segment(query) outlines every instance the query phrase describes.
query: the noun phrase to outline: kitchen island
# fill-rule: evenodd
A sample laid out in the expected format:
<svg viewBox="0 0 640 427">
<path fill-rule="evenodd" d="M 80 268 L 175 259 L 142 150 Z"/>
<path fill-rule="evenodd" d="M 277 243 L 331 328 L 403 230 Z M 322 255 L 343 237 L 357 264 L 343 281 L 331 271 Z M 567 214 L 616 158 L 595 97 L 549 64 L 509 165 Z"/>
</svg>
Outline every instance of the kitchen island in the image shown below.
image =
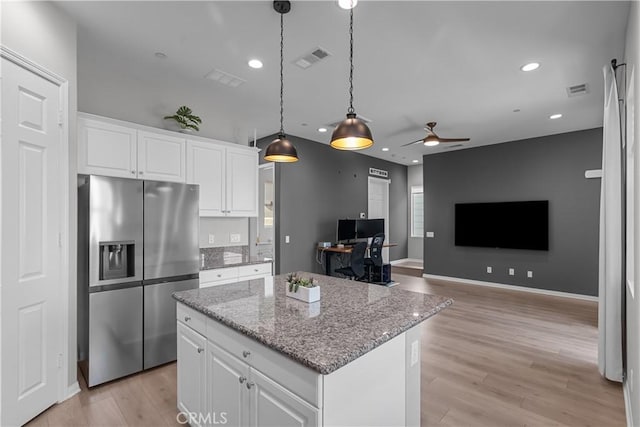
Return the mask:
<svg viewBox="0 0 640 427">
<path fill-rule="evenodd" d="M 235 425 L 327 425 L 420 425 L 420 329 L 417 325 L 451 304 L 452 299 L 302 272 L 298 272 L 302 277 L 313 277 L 320 287 L 321 301 L 309 304 L 285 296 L 285 275 L 176 293 L 178 330 L 178 408 L 192 425 L 220 424 Z"/>
</svg>

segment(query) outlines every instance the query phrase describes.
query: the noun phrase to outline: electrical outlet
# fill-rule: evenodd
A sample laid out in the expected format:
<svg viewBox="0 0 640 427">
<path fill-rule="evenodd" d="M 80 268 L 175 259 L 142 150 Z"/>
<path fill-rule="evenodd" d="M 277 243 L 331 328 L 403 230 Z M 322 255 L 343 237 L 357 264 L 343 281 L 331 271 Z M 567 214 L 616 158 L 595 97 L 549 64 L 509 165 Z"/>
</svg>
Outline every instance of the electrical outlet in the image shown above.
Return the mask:
<svg viewBox="0 0 640 427">
<path fill-rule="evenodd" d="M 514 268 L 510 268 L 508 269 L 508 273 L 510 276 L 514 276 L 515 272 Z"/>
<path fill-rule="evenodd" d="M 363 212 L 360 213 L 360 218 L 362 219 L 366 219 L 366 214 Z"/>
<path fill-rule="evenodd" d="M 426 237 L 429 238 L 434 238 L 434 232 L 432 231 L 427 231 L 426 233 Z"/>
<path fill-rule="evenodd" d="M 492 268 L 491 266 L 487 266 L 486 269 L 487 273 L 491 274 L 492 272 Z"/>
<path fill-rule="evenodd" d="M 419 355 L 419 348 L 418 341 L 413 341 L 411 345 L 411 361 L 410 365 L 413 366 L 417 363 L 418 363 Z"/>
<path fill-rule="evenodd" d="M 285 243 L 290 243 L 290 237 L 291 236 L 287 235 L 285 237 Z"/>
<path fill-rule="evenodd" d="M 210 244 L 214 244 L 215 242 L 215 235 L 213 234 L 209 234 L 208 237 L 208 243 Z"/>
<path fill-rule="evenodd" d="M 233 243 L 239 243 L 241 240 L 241 235 L 239 234 L 230 234 L 230 242 Z"/>
<path fill-rule="evenodd" d="M 532 278 L 533 276 L 533 272 L 531 271 L 527 271 L 527 278 Z"/>
</svg>

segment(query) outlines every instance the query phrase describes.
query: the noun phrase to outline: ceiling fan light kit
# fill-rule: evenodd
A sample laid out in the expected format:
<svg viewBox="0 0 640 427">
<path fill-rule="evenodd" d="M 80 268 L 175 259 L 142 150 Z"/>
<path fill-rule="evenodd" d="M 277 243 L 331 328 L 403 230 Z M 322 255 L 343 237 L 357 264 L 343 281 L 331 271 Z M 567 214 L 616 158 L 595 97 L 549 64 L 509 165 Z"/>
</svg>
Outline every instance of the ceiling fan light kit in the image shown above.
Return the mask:
<svg viewBox="0 0 640 427">
<path fill-rule="evenodd" d="M 280 130 L 277 138 L 269 144 L 265 152 L 264 158 L 266 161 L 279 162 L 287 162 L 285 163 L 295 162 L 299 160 L 295 146 L 286 138 L 283 123 L 283 92 L 284 88 L 283 69 L 283 45 L 284 39 L 283 32 L 284 25 L 283 18 L 284 14 L 290 11 L 290 1 L 273 1 L 273 8 L 280 14 Z"/>
<path fill-rule="evenodd" d="M 349 29 L 350 41 L 350 69 L 349 84 L 350 104 L 347 114 L 347 118 L 340 123 L 333 132 L 330 144 L 333 148 L 341 150 L 358 150 L 368 148 L 373 145 L 373 138 L 370 130 L 366 124 L 358 118 L 353 107 L 353 8 L 350 11 L 350 25 Z"/>
</svg>

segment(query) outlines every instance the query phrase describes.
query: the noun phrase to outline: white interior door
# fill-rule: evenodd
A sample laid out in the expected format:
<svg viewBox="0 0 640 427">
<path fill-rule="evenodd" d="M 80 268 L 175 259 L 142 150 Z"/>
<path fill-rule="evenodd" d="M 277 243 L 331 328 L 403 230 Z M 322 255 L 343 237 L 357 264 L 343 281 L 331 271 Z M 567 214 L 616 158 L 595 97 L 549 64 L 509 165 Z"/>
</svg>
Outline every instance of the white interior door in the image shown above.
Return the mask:
<svg viewBox="0 0 640 427">
<path fill-rule="evenodd" d="M 380 178 L 368 177 L 368 219 L 384 218 L 385 236 L 385 243 L 390 242 L 389 227 L 389 188 L 390 180 Z M 382 254 L 384 263 L 389 263 L 390 261 L 388 248 L 383 248 Z"/>
<path fill-rule="evenodd" d="M 61 225 L 60 204 L 61 172 L 59 168 L 61 144 L 61 130 L 59 126 L 60 90 L 58 86 L 3 58 L 2 65 L 2 144 L 0 149 L 1 165 L 1 346 L 2 350 L 1 373 L 2 425 L 21 425 L 57 401 L 59 348 L 63 315 L 57 296 L 60 292 L 60 279 L 62 252 L 59 246 Z"/>
</svg>

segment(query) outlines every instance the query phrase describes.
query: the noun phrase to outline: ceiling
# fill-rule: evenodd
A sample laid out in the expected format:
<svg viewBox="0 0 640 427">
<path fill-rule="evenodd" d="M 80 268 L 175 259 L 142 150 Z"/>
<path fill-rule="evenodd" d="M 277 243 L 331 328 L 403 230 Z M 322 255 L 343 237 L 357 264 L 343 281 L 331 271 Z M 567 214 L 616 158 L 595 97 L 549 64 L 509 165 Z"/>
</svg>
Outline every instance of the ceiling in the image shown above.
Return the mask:
<svg viewBox="0 0 640 427">
<path fill-rule="evenodd" d="M 424 123 L 436 120 L 440 137 L 471 137 L 471 141 L 454 150 L 602 126 L 602 68 L 613 58 L 622 58 L 629 3 L 605 1 L 513 1 L 360 1 L 354 12 L 355 61 L 354 106 L 357 113 L 369 119 L 375 145 L 362 153 L 410 166 L 423 155 L 449 150 L 446 143 L 436 147 L 400 145 L 425 137 Z M 212 1 L 110 2 L 76 1 L 58 3 L 78 21 L 79 109 L 101 102 L 92 97 L 92 85 L 109 85 L 122 105 L 137 93 L 117 91 L 119 78 L 156 88 L 152 102 L 158 109 L 179 105 L 174 95 L 177 87 L 203 121 L 201 135 L 228 141 L 273 135 L 279 128 L 279 16 L 269 1 Z M 344 119 L 348 105 L 348 12 L 339 8 L 335 1 L 293 1 L 291 11 L 285 15 L 285 133 L 328 144 L 331 132 L 319 133 L 318 128 Z M 235 89 L 204 78 L 214 67 L 247 81 Z M 332 55 L 306 69 L 300 68 L 292 62 L 320 46 Z M 590 93 L 569 98 L 566 87 L 587 83 Z M 538 70 L 526 73 L 518 68 L 531 60 L 542 63 Z M 265 64 L 259 71 L 248 67 L 247 61 L 255 56 Z M 563 113 L 562 119 L 549 120 L 550 114 Z M 167 58 L 157 58 L 154 52 L 163 52 Z"/>
</svg>

